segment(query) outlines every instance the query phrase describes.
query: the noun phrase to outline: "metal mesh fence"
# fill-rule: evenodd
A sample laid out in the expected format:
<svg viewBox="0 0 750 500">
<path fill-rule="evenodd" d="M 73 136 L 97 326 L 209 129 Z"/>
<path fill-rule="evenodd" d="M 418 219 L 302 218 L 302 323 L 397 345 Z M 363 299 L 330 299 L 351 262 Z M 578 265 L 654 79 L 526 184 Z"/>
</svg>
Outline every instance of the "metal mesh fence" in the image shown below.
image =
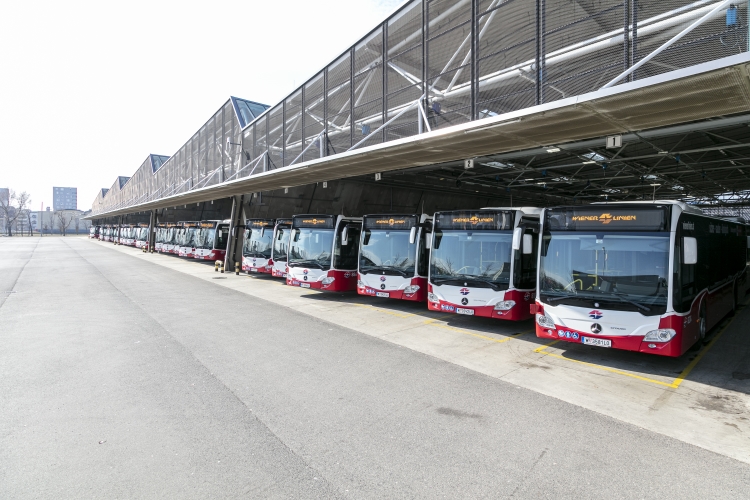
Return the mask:
<svg viewBox="0 0 750 500">
<path fill-rule="evenodd" d="M 98 196 L 93 206 L 100 212 L 128 206 L 262 172 L 389 141 L 566 98 L 748 51 L 748 3 L 719 0 L 412 0 L 278 104 L 259 116 L 264 106 L 246 101 L 229 100 L 181 149 L 153 173 L 143 165 L 130 182 Z"/>
</svg>

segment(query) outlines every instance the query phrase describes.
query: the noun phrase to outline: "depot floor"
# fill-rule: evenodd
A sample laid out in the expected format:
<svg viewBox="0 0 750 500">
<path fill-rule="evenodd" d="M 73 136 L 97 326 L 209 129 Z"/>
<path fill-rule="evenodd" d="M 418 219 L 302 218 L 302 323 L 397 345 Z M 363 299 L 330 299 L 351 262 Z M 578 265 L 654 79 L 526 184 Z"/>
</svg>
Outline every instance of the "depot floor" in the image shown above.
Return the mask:
<svg viewBox="0 0 750 500">
<path fill-rule="evenodd" d="M 750 487 L 750 358 L 749 307 L 721 325 L 701 350 L 678 360 L 536 339 L 531 322 L 512 323 L 428 312 L 424 305 L 345 294 L 328 294 L 290 287 L 271 277 L 215 273 L 212 265 L 81 238 L 7 238 L 0 241 L 0 395 L 7 404 L 0 416 L 0 497 L 323 497 L 349 497 L 694 498 L 744 498 Z"/>
</svg>

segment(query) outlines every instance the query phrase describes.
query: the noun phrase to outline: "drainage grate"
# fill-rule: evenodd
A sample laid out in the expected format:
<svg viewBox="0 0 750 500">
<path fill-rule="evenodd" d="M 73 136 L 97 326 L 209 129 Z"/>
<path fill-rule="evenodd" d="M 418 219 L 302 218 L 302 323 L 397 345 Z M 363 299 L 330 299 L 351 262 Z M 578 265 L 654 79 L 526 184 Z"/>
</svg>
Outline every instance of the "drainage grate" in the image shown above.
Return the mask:
<svg viewBox="0 0 750 500">
<path fill-rule="evenodd" d="M 8 294 L 12 294 L 17 293 L 16 291 L 12 290 L 10 291 L 6 291 L 2 293 Z"/>
<path fill-rule="evenodd" d="M 228 279 L 225 277 L 214 277 L 211 279 Z"/>
</svg>

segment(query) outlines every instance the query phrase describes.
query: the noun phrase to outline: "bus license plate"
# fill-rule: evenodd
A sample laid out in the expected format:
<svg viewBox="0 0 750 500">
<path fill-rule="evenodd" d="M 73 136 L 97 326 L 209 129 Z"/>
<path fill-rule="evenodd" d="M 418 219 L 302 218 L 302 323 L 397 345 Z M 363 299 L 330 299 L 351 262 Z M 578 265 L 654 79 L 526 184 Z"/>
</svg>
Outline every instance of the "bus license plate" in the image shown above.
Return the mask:
<svg viewBox="0 0 750 500">
<path fill-rule="evenodd" d="M 385 292 L 376 292 L 376 296 L 379 297 L 389 298 L 389 293 Z"/>
<path fill-rule="evenodd" d="M 300 283 L 299 287 L 300 286 L 302 288 L 310 288 L 310 284 L 308 283 Z"/>
<path fill-rule="evenodd" d="M 287 277 L 287 273 L 283 273 L 281 277 L 284 278 L 286 278 Z"/>
<path fill-rule="evenodd" d="M 258 269 L 256 268 L 250 268 L 250 271 L 256 273 L 258 272 Z"/>
<path fill-rule="evenodd" d="M 470 315 L 474 315 L 474 311 L 473 309 L 465 308 L 456 308 L 456 313 L 459 314 Z"/>
<path fill-rule="evenodd" d="M 582 343 L 588 345 L 611 348 L 611 340 L 594 338 L 582 337 Z"/>
</svg>

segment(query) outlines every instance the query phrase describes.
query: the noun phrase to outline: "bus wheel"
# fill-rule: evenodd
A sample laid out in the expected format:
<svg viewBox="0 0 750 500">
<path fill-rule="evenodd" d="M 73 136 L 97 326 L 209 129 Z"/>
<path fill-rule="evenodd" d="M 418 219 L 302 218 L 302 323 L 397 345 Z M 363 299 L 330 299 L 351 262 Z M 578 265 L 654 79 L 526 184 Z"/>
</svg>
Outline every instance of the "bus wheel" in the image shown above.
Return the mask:
<svg viewBox="0 0 750 500">
<path fill-rule="evenodd" d="M 699 317 L 698 319 L 699 323 L 700 341 L 702 341 L 705 339 L 707 331 L 706 318 L 706 313 L 705 302 L 703 302 L 700 307 Z"/>
</svg>

